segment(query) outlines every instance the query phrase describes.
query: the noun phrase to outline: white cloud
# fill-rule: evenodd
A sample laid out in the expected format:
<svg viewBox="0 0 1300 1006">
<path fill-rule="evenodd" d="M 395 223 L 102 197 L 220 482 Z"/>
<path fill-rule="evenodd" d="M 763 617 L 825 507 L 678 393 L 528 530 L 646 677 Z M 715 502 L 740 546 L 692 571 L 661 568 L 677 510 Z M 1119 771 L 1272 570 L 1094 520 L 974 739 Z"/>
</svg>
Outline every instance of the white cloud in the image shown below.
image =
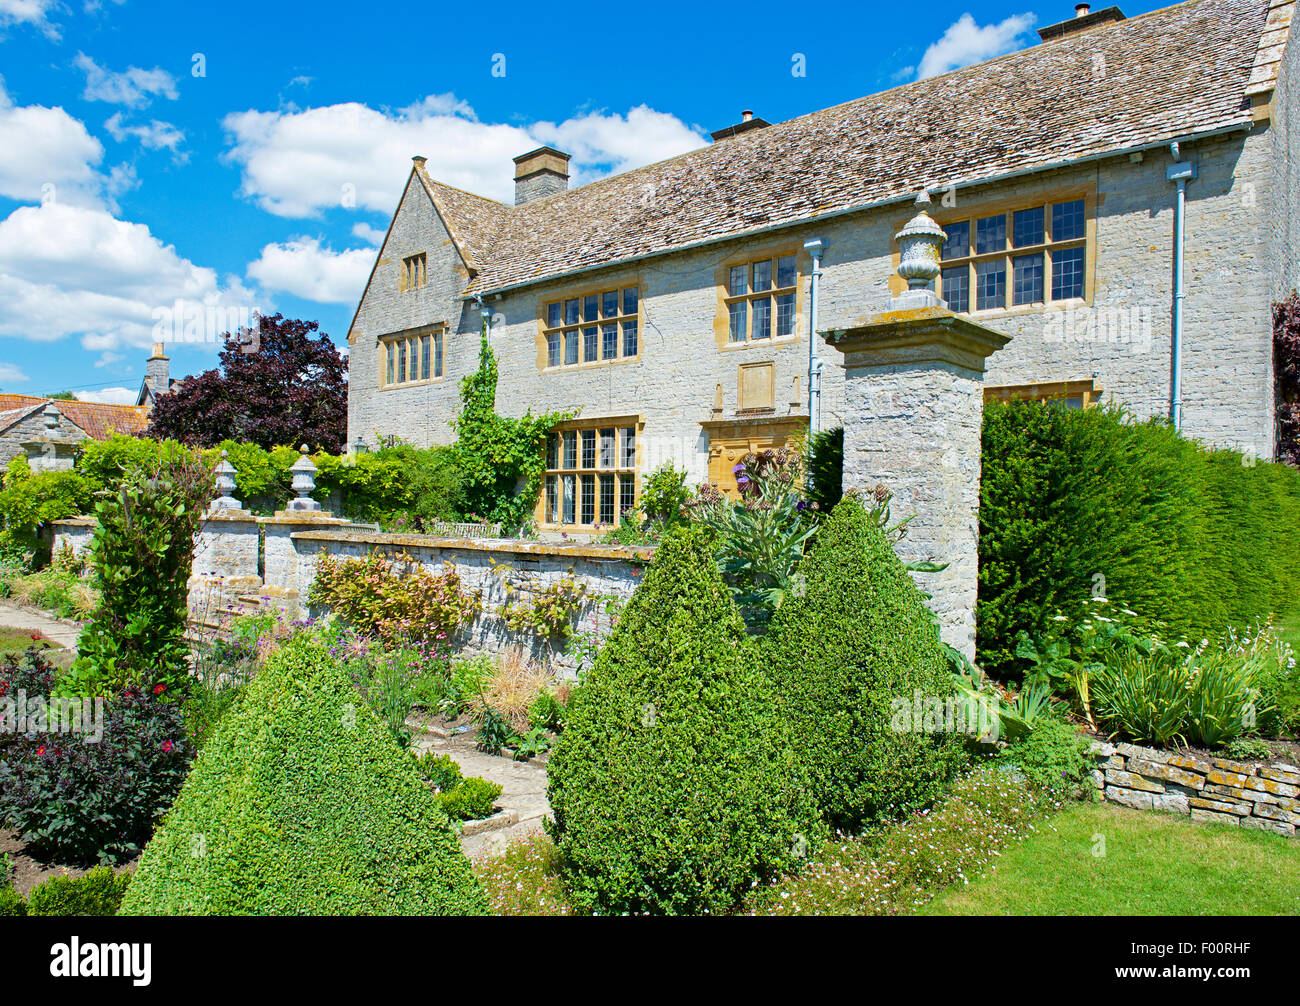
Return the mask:
<svg viewBox="0 0 1300 1006">
<path fill-rule="evenodd" d="M 98 352 L 150 346 L 159 312 L 172 309 L 178 299 L 191 305 L 252 310 L 259 306 L 237 277 L 221 282 L 214 270 L 198 266 L 153 235 L 146 225 L 120 220 L 102 210 L 56 203 L 21 207 L 0 222 L 0 335 L 50 341 L 76 335 L 84 348 Z M 221 333 L 203 332 L 213 340 Z"/>
<path fill-rule="evenodd" d="M 1035 14 L 1012 15 L 999 23 L 979 27 L 970 13 L 964 13 L 948 28 L 940 39 L 928 47 L 919 64 L 917 79 L 924 79 L 1004 54 L 1019 48 L 1020 37 L 1036 23 Z"/>
<path fill-rule="evenodd" d="M 352 235 L 376 247 L 382 243 L 386 235 L 386 231 L 363 222 L 358 222 L 352 226 Z"/>
<path fill-rule="evenodd" d="M 128 405 L 135 405 L 138 394 L 138 389 L 123 387 L 112 387 L 93 391 L 73 391 L 74 396 L 78 401 Z"/>
<path fill-rule="evenodd" d="M 286 293 L 317 302 L 354 304 L 358 301 L 375 260 L 374 248 L 353 249 L 337 252 L 322 246 L 316 238 L 297 237 L 284 244 L 268 244 L 262 250 L 260 258 L 249 264 L 247 275 L 267 290 Z"/>
<path fill-rule="evenodd" d="M 0 195 L 21 201 L 54 200 L 78 203 L 99 202 L 106 182 L 97 169 L 105 153 L 102 144 L 88 132 L 83 123 L 70 115 L 62 108 L 37 105 L 15 106 L 0 81 L 0 154 Z"/>
<path fill-rule="evenodd" d="M 57 6 L 57 0 L 0 0 L 0 29 L 22 24 L 31 24 L 52 39 L 58 39 L 60 34 L 58 26 L 49 21 L 48 13 Z"/>
<path fill-rule="evenodd" d="M 28 381 L 30 378 L 16 365 L 5 363 L 0 363 L 0 386 L 6 385 L 10 383 L 19 383 Z"/>
<path fill-rule="evenodd" d="M 142 147 L 152 150 L 169 149 L 178 161 L 188 160 L 188 154 L 178 150 L 179 146 L 184 140 L 184 133 L 171 123 L 155 119 L 151 120 L 148 124 L 130 125 L 124 123 L 122 112 L 117 112 L 105 122 L 105 127 L 116 142 L 123 142 L 129 137 L 133 137 L 139 141 Z"/>
<path fill-rule="evenodd" d="M 137 108 L 149 105 L 156 95 L 175 100 L 178 96 L 175 80 L 171 74 L 160 68 L 149 70 L 130 66 L 124 71 L 116 72 L 105 69 L 84 53 L 78 52 L 73 64 L 86 73 L 86 84 L 82 99 L 89 101 L 102 101 Z"/>
<path fill-rule="evenodd" d="M 627 115 L 591 113 L 556 124 L 536 123 L 529 132 L 544 144 L 556 147 L 573 155 L 571 184 L 580 184 L 608 174 L 617 174 L 703 146 L 703 139 L 674 116 L 640 105 L 629 110 Z"/>
<path fill-rule="evenodd" d="M 242 193 L 273 214 L 288 217 L 309 217 L 328 207 L 346 207 L 392 214 L 414 154 L 427 155 L 429 173 L 448 184 L 513 204 L 513 157 L 548 142 L 574 152 L 575 181 L 624 170 L 703 146 L 705 138 L 674 117 L 639 105 L 625 115 L 593 113 L 559 123 L 538 123 L 528 127 L 480 121 L 466 102 L 449 95 L 432 95 L 405 109 L 384 112 L 359 103 L 345 103 L 301 110 L 230 113 L 223 122 L 232 143 L 225 157 L 242 168 Z"/>
</svg>

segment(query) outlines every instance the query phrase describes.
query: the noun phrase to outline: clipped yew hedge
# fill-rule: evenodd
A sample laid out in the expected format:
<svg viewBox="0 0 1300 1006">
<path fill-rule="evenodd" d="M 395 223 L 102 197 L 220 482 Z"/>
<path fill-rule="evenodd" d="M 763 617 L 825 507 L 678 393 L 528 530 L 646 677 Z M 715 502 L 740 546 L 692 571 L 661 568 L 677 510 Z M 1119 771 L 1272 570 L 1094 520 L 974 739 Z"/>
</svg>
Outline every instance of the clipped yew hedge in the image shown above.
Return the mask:
<svg viewBox="0 0 1300 1006">
<path fill-rule="evenodd" d="M 834 509 L 798 568 L 802 588 L 787 595 L 763 641 L 763 661 L 784 715 L 794 730 L 796 748 L 823 816 L 835 828 L 855 833 L 871 821 L 896 817 L 933 801 L 964 758 L 963 741 L 954 735 L 894 729 L 895 699 L 911 703 L 914 691 L 941 699 L 953 694 L 953 683 L 934 623 L 923 598 L 878 525 L 855 494 L 846 496 Z"/>
<path fill-rule="evenodd" d="M 566 724 L 548 763 L 549 797 L 554 814 L 553 832 L 573 904 L 584 910 L 605 913 L 695 914 L 724 912 L 736 907 L 744 891 L 792 868 L 814 849 L 820 830 L 798 764 L 734 602 L 715 565 L 707 535 L 698 528 L 678 528 L 666 538 L 566 713 Z"/>
<path fill-rule="evenodd" d="M 319 642 L 300 636 L 275 653 L 224 716 L 201 752 L 173 808 L 145 850 L 121 911 L 129 915 L 236 914 L 271 915 L 437 915 L 482 914 L 486 900 L 449 822 L 415 767 Z"/>
<path fill-rule="evenodd" d="M 1073 410 L 1035 403 L 988 404 L 984 413 L 980 523 L 979 595 L 977 613 L 979 659 L 986 669 L 1006 676 L 1022 670 L 1014 654 L 1016 634 L 1023 629 L 1032 637 L 1063 634 L 1081 615 L 1085 601 L 1097 590 L 1149 618 L 1165 622 L 1172 639 L 1219 636 L 1226 627 L 1290 613 L 1300 596 L 1300 472 L 1283 465 L 1253 459 L 1231 450 L 1212 450 L 1180 436 L 1164 421 L 1137 422 L 1117 408 Z"/>
</svg>

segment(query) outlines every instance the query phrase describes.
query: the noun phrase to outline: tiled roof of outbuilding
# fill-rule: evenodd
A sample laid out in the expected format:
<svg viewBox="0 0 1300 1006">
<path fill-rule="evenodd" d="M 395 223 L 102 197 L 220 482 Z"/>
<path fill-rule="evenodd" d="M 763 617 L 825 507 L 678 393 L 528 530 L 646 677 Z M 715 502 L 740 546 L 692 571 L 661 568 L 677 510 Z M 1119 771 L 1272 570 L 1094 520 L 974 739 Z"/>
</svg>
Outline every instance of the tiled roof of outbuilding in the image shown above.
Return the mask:
<svg viewBox="0 0 1300 1006">
<path fill-rule="evenodd" d="M 137 435 L 143 432 L 149 423 L 144 408 L 136 406 L 54 399 L 32 396 L 0 393 L 0 420 L 9 415 L 8 425 L 38 407 L 43 408 L 47 402 L 52 402 L 67 419 L 83 430 L 90 437 L 97 440 L 105 440 L 114 433 Z"/>
<path fill-rule="evenodd" d="M 1192 0 L 1183 4 L 1110 24 L 743 134 L 665 161 L 513 207 L 444 186 L 420 172 L 476 273 L 468 292 L 489 292 L 681 247 L 910 196 L 920 189 L 970 183 L 1084 158 L 1252 124 L 1247 92 L 1269 9 L 1287 6 L 1282 0 Z"/>
</svg>

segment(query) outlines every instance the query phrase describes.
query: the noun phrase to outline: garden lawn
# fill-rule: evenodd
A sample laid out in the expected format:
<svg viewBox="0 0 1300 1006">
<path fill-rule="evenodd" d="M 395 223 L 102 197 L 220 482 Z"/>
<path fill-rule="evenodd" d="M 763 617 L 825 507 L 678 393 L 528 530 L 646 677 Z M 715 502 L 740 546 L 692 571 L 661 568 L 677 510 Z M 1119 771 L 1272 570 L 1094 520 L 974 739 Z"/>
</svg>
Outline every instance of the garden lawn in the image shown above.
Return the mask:
<svg viewBox="0 0 1300 1006">
<path fill-rule="evenodd" d="M 929 915 L 1291 915 L 1300 913 L 1300 841 L 1232 826 L 1194 823 L 1178 815 L 1135 811 L 1104 804 L 1077 806 L 1037 823 L 1035 832 L 1006 851 L 995 866 L 971 884 L 940 895 L 919 913 Z"/>
<path fill-rule="evenodd" d="M 71 663 L 72 655 L 65 649 L 55 644 L 42 634 L 29 629 L 0 625 L 0 661 L 9 654 L 20 655 L 33 645 L 40 647 L 44 645 L 49 647 L 44 654 L 57 666 L 64 667 Z"/>
</svg>

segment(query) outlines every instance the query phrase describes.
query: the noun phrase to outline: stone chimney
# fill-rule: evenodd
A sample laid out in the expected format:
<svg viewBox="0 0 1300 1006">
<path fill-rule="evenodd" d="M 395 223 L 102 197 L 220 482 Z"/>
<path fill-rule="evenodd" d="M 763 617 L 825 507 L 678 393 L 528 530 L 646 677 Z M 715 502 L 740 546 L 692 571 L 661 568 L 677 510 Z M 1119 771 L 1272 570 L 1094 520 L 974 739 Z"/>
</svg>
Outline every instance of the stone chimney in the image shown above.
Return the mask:
<svg viewBox="0 0 1300 1006">
<path fill-rule="evenodd" d="M 716 131 L 711 132 L 710 136 L 715 142 L 730 137 L 755 129 L 764 128 L 771 124 L 761 118 L 756 118 L 752 110 L 747 109 L 742 111 L 741 121 L 735 124 Z"/>
<path fill-rule="evenodd" d="M 153 353 L 147 360 L 145 381 L 154 396 L 165 394 L 169 388 L 169 359 L 164 353 L 164 342 L 155 342 L 153 348 Z"/>
<path fill-rule="evenodd" d="M 548 146 L 544 146 L 528 153 L 513 158 L 516 167 L 515 176 L 515 204 L 520 205 L 527 202 L 567 190 L 571 155 Z"/>
<path fill-rule="evenodd" d="M 1039 29 L 1038 34 L 1043 42 L 1054 41 L 1102 25 L 1125 20 L 1127 18 L 1116 5 L 1093 12 L 1089 3 L 1080 2 L 1075 5 L 1075 16 L 1067 20 Z"/>
</svg>

